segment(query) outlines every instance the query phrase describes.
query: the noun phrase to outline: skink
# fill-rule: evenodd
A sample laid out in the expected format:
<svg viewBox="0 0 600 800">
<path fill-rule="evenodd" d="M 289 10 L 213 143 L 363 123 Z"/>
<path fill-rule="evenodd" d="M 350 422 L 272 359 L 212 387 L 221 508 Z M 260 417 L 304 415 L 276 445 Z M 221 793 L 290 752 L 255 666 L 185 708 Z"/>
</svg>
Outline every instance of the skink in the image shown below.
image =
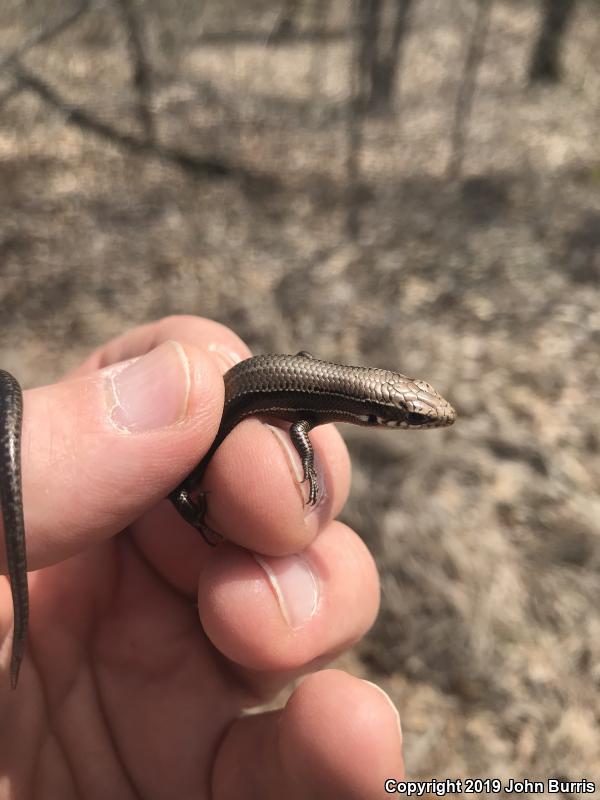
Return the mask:
<svg viewBox="0 0 600 800">
<path fill-rule="evenodd" d="M 4 527 L 6 556 L 13 602 L 13 638 L 10 674 L 12 689 L 16 688 L 20 666 L 23 656 L 27 632 L 29 603 L 21 479 L 21 435 L 23 402 L 21 388 L 17 380 L 8 372 L 0 370 L 0 498 Z"/>
<path fill-rule="evenodd" d="M 215 440 L 204 457 L 189 475 L 170 493 L 169 498 L 182 517 L 202 534 L 209 544 L 215 544 L 222 538 L 206 524 L 206 497 L 198 489 L 208 464 L 218 447 L 237 424 L 253 415 L 273 416 L 291 423 L 290 436 L 302 462 L 304 481 L 308 483 L 308 503 L 314 505 L 318 501 L 319 487 L 309 433 L 312 428 L 330 422 L 346 422 L 363 426 L 402 429 L 426 429 L 451 425 L 455 419 L 455 410 L 429 383 L 398 373 L 382 369 L 341 365 L 316 359 L 308 353 L 302 351 L 296 355 L 260 355 L 235 364 L 224 376 L 225 396 L 223 415 Z M 22 394 L 18 381 L 7 372 L 0 370 L 0 500 L 2 505 L 8 569 L 14 606 L 14 630 L 10 672 L 12 688 L 16 687 L 27 634 L 28 608 L 27 574 L 21 486 L 20 447 L 22 412 Z"/>
</svg>

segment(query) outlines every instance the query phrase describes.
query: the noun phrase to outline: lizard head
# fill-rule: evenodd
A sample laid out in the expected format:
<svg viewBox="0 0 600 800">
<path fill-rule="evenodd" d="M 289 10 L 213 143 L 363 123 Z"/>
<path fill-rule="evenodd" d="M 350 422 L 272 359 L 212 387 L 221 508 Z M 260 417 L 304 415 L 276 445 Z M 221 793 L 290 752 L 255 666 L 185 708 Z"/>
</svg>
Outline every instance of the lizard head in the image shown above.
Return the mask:
<svg viewBox="0 0 600 800">
<path fill-rule="evenodd" d="M 428 382 L 418 379 L 413 379 L 398 373 L 390 373 L 386 381 L 377 388 L 381 399 L 371 413 L 363 416 L 364 424 L 383 427 L 406 429 L 420 429 L 445 427 L 453 424 L 457 415 L 454 409 Z"/>
</svg>

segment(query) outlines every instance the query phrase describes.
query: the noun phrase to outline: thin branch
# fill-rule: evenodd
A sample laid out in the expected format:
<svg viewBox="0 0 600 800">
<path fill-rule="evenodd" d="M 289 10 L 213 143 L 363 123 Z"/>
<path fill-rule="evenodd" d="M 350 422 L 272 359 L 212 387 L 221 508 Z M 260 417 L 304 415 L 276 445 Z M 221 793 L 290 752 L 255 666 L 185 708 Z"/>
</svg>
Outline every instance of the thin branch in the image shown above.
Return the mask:
<svg viewBox="0 0 600 800">
<path fill-rule="evenodd" d="M 301 28 L 293 27 L 289 34 L 280 41 L 287 46 L 300 46 L 311 43 L 324 44 L 346 41 L 355 34 L 354 28 L 350 26 L 333 28 L 326 30 L 310 28 Z M 201 34 L 200 41 L 205 44 L 229 46 L 237 44 L 245 44 L 270 45 L 274 32 L 230 30 L 226 31 L 209 31 Z M 279 43 L 276 39 L 275 44 Z"/>
<path fill-rule="evenodd" d="M 129 134 L 120 131 L 90 114 L 85 110 L 69 103 L 59 96 L 57 92 L 30 71 L 17 64 L 14 68 L 15 76 L 22 87 L 30 90 L 62 114 L 67 123 L 89 131 L 106 140 L 134 152 L 147 153 L 185 169 L 208 177 L 245 176 L 243 168 L 233 167 L 218 159 L 197 157 L 179 150 L 154 144 L 144 140 L 140 140 Z"/>
<path fill-rule="evenodd" d="M 378 59 L 378 52 L 379 32 L 381 28 L 382 9 L 382 0 L 360 0 L 358 5 L 360 40 L 360 45 L 357 56 L 358 81 L 356 102 L 362 106 L 364 113 L 369 108 L 373 94 L 373 77 L 374 69 Z"/>
<path fill-rule="evenodd" d="M 298 13 L 302 0 L 284 0 L 276 18 L 274 25 L 266 40 L 266 44 L 270 46 L 275 46 L 280 44 L 285 40 L 292 38 L 295 32 Z"/>
<path fill-rule="evenodd" d="M 485 49 L 493 0 L 478 0 L 476 19 L 472 31 L 464 67 L 460 88 L 457 96 L 451 142 L 451 151 L 447 167 L 447 175 L 451 180 L 459 177 L 462 170 L 465 147 L 475 91 L 477 82 L 477 75 Z"/>
<path fill-rule="evenodd" d="M 368 83 L 371 48 L 376 28 L 374 23 L 379 7 L 379 0 L 374 3 L 369 0 L 360 0 L 355 11 L 357 24 L 349 75 L 350 90 L 347 107 L 348 117 L 346 129 L 347 133 L 347 150 L 345 164 L 347 183 L 346 219 L 345 224 L 347 236 L 352 241 L 358 241 L 360 237 L 362 204 L 361 199 L 362 154 L 364 134 L 363 129 L 366 113 L 368 93 Z"/>
<path fill-rule="evenodd" d="M 133 82 L 137 95 L 137 114 L 146 142 L 151 143 L 156 142 L 156 134 L 154 118 L 151 108 L 152 100 L 151 67 L 146 55 L 140 22 L 137 18 L 132 0 L 115 0 L 116 5 L 120 11 L 127 34 L 129 52 L 132 65 L 132 74 Z"/>
<path fill-rule="evenodd" d="M 0 59 L 0 71 L 15 63 L 32 48 L 42 43 L 46 43 L 53 38 L 67 29 L 79 19 L 83 14 L 89 10 L 90 4 L 89 0 L 84 0 L 69 14 L 60 20 L 55 24 L 48 27 L 41 27 L 22 42 L 10 53 Z"/>
<path fill-rule="evenodd" d="M 14 97 L 18 95 L 23 91 L 23 87 L 16 82 L 15 82 L 5 91 L 0 95 L 0 110 Z"/>
<path fill-rule="evenodd" d="M 373 112 L 385 113 L 390 109 L 397 76 L 399 72 L 402 55 L 402 46 L 409 30 L 409 24 L 410 12 L 413 0 L 394 0 L 390 5 L 394 15 L 391 40 L 388 45 L 383 35 L 384 27 L 382 25 L 378 33 L 379 46 L 374 48 L 374 58 L 370 66 L 371 71 L 370 84 L 370 94 L 368 102 L 369 110 Z"/>
</svg>

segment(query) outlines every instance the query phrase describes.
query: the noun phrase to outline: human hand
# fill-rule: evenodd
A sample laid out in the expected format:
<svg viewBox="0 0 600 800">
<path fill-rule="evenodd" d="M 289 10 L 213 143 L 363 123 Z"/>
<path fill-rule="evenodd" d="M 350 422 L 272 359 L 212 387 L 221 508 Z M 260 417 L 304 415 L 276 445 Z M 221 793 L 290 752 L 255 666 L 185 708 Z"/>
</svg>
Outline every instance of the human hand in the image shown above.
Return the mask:
<svg viewBox="0 0 600 800">
<path fill-rule="evenodd" d="M 0 798 L 174 798 L 303 798 L 381 798 L 385 778 L 404 776 L 397 714 L 383 693 L 372 685 L 335 670 L 313 671 L 366 633 L 376 614 L 380 595 L 373 561 L 359 537 L 335 519 L 349 490 L 349 462 L 343 442 L 333 426 L 321 426 L 312 433 L 324 496 L 314 511 L 304 503 L 299 459 L 287 436 L 254 418 L 237 426 L 213 457 L 202 485 L 210 493 L 208 522 L 228 540 L 211 550 L 163 498 L 202 458 L 217 431 L 223 404 L 222 372 L 250 352 L 232 332 L 217 323 L 193 317 L 172 317 L 134 330 L 101 348 L 63 382 L 24 393 L 23 476 L 31 602 L 29 642 L 17 690 L 11 693 L 8 674 L 13 608 L 7 582 L 0 586 L 1 679 L 0 688 Z M 294 690 L 283 709 L 243 716 L 244 709 L 266 702 L 294 678 L 313 672 Z"/>
</svg>

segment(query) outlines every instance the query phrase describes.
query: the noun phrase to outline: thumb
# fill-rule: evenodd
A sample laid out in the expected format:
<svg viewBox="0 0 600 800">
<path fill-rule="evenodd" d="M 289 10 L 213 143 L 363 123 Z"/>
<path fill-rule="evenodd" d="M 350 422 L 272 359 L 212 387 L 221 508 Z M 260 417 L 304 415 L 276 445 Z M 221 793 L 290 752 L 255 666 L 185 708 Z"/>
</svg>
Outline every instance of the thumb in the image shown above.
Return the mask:
<svg viewBox="0 0 600 800">
<path fill-rule="evenodd" d="M 82 377 L 25 392 L 22 455 L 23 469 L 23 491 L 29 570 L 54 564 L 92 544 L 112 536 L 169 493 L 197 463 L 209 447 L 217 431 L 223 407 L 223 382 L 219 371 L 205 352 L 174 341 L 166 341 L 145 355 Z"/>
</svg>

